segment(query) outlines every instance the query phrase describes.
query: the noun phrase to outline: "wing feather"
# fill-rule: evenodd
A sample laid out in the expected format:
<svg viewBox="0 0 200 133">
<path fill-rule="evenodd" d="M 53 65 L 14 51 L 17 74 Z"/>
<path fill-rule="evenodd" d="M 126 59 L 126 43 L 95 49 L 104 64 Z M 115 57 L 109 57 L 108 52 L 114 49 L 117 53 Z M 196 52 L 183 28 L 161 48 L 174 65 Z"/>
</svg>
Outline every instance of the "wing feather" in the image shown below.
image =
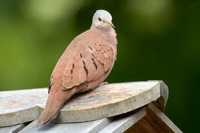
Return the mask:
<svg viewBox="0 0 200 133">
<path fill-rule="evenodd" d="M 99 36 L 88 33 L 83 34 L 79 36 L 73 40 L 65 51 L 63 55 L 63 58 L 60 58 L 61 62 L 65 62 L 63 69 L 62 71 L 61 69 L 61 75 L 62 88 L 65 90 L 71 89 L 76 86 L 94 81 L 100 79 L 105 75 L 107 71 L 111 69 L 113 65 L 115 56 L 113 51 L 115 48 L 114 46 Z M 84 39 L 86 38 L 93 38 L 91 39 Z"/>
</svg>

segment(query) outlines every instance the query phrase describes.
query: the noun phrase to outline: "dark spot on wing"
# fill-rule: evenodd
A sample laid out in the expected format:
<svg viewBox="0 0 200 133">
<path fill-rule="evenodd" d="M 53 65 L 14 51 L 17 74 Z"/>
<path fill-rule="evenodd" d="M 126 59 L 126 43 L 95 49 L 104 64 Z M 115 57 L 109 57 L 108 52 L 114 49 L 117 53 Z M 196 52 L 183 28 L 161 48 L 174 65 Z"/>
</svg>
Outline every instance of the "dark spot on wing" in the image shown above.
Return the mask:
<svg viewBox="0 0 200 133">
<path fill-rule="evenodd" d="M 92 50 L 93 50 L 91 46 L 88 47 Z"/>
<path fill-rule="evenodd" d="M 98 67 L 93 57 L 92 59 L 94 67 L 95 65 L 96 71 Z"/>
<path fill-rule="evenodd" d="M 105 72 L 106 75 L 108 73 L 110 69 L 109 69 L 106 71 Z"/>
<path fill-rule="evenodd" d="M 94 54 L 90 54 L 94 57 L 95 57 Z"/>
<path fill-rule="evenodd" d="M 86 65 L 84 60 L 82 61 L 84 66 Z"/>
<path fill-rule="evenodd" d="M 75 67 L 74 63 L 73 62 L 72 67 L 70 73 L 73 74 L 73 71 Z"/>
<path fill-rule="evenodd" d="M 80 58 L 82 58 L 82 54 L 80 52 Z"/>
<path fill-rule="evenodd" d="M 83 67 L 87 76 L 88 76 L 88 69 L 87 69 L 85 61 L 83 59 L 82 64 L 83 62 Z"/>
<path fill-rule="evenodd" d="M 70 72 L 71 72 L 72 75 L 73 73 L 73 69 L 72 68 Z"/>
</svg>

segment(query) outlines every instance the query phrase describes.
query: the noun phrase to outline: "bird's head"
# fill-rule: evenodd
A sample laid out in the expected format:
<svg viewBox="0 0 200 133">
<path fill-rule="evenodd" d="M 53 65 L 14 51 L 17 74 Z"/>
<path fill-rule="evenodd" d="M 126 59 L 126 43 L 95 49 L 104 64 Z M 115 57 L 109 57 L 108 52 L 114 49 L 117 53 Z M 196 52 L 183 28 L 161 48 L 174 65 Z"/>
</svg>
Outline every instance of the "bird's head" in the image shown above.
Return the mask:
<svg viewBox="0 0 200 133">
<path fill-rule="evenodd" d="M 95 28 L 94 27 L 97 29 L 102 30 L 108 30 L 115 27 L 114 26 L 112 23 L 112 17 L 110 13 L 108 11 L 104 10 L 97 10 L 93 16 L 92 24 L 91 28 Z"/>
</svg>

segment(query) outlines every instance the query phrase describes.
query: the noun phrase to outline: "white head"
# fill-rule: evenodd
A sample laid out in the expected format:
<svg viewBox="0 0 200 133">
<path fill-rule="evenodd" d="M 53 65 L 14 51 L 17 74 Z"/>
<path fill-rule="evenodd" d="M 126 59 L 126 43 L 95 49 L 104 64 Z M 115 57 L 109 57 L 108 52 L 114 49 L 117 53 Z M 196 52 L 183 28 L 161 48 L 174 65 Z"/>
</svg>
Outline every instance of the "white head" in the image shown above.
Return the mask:
<svg viewBox="0 0 200 133">
<path fill-rule="evenodd" d="M 110 13 L 108 11 L 104 10 L 97 10 L 93 16 L 92 23 L 92 24 L 91 28 L 95 28 L 101 30 L 111 30 L 109 29 L 114 28 L 114 25 L 112 23 L 112 17 Z"/>
</svg>

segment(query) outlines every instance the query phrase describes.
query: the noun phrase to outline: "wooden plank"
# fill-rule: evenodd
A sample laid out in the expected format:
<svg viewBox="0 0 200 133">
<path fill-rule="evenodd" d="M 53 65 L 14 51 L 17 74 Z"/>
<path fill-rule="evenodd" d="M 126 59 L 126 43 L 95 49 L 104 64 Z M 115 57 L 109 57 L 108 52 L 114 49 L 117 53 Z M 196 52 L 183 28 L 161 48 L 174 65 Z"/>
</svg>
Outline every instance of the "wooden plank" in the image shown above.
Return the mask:
<svg viewBox="0 0 200 133">
<path fill-rule="evenodd" d="M 0 127 L 4 126 L 8 126 L 13 125 L 24 123 L 30 121 L 32 121 L 39 117 L 39 108 L 40 104 L 42 106 L 45 104 L 47 96 L 48 96 L 47 91 L 47 89 L 34 89 L 30 90 L 24 90 L 14 91 L 0 92 Z"/>
<path fill-rule="evenodd" d="M 106 127 L 99 132 L 100 133 L 121 133 L 125 131 L 130 127 L 140 120 L 141 119 L 146 115 L 146 111 L 145 108 L 143 108 L 139 110 L 135 112 L 136 111 L 128 113 L 128 115 L 123 114 L 122 117 L 123 115 L 123 117 L 116 119 L 112 120 Z"/>
<path fill-rule="evenodd" d="M 18 133 L 58 133 L 77 133 L 96 133 L 100 131 L 103 128 L 109 123 L 109 119 L 105 118 L 105 119 L 98 120 L 89 122 L 79 123 L 60 124 L 57 124 L 51 123 L 45 126 L 37 125 L 36 121 L 33 122 L 26 127 Z"/>
<path fill-rule="evenodd" d="M 0 133 L 16 133 L 21 130 L 21 129 L 25 127 L 25 125 L 24 124 L 20 124 L 20 125 L 11 126 L 7 127 L 1 127 L 0 129 Z"/>
<path fill-rule="evenodd" d="M 82 122 L 100 119 L 108 117 L 114 116 L 132 111 L 156 100 L 161 96 L 161 81 L 149 81 L 147 82 L 140 82 L 118 83 L 110 84 L 98 87 L 94 90 L 77 96 L 72 98 L 64 107 L 61 112 L 56 121 L 60 123 L 73 122 Z M 12 91 L 6 92 L 0 92 L 0 109 L 0 127 L 12 125 L 34 120 L 38 118 L 43 109 L 45 105 L 48 94 L 47 93 L 47 89 L 35 89 L 31 90 Z"/>
<path fill-rule="evenodd" d="M 168 100 L 169 90 L 167 85 L 162 81 L 160 81 L 160 96 L 155 102 L 154 100 L 154 104 L 161 110 L 164 111 L 164 109 L 166 105 Z"/>
<path fill-rule="evenodd" d="M 139 109 L 139 110 L 131 112 L 118 116 L 111 118 L 107 118 L 99 120 L 89 122 L 79 123 L 58 124 L 51 123 L 45 126 L 41 126 L 37 125 L 36 121 L 33 122 L 26 127 L 18 133 L 53 133 L 57 132 L 62 133 L 68 132 L 73 133 L 98 133 L 96 132 L 103 133 L 119 133 L 123 132 L 146 115 L 146 110 L 144 109 Z"/>
<path fill-rule="evenodd" d="M 142 119 L 126 131 L 126 133 L 182 133 L 182 132 L 170 119 L 153 104 L 152 103 L 148 105 L 146 109 L 147 113 L 147 115 Z"/>
<path fill-rule="evenodd" d="M 162 112 L 153 104 L 149 104 L 147 110 L 147 112 L 151 118 L 151 120 L 157 121 L 160 125 L 159 128 L 156 124 L 157 130 L 161 130 L 160 129 L 166 133 L 175 133 L 173 132 L 178 133 L 182 133 L 182 132 L 168 117 Z M 163 128 L 160 128 L 161 127 Z"/>
</svg>

